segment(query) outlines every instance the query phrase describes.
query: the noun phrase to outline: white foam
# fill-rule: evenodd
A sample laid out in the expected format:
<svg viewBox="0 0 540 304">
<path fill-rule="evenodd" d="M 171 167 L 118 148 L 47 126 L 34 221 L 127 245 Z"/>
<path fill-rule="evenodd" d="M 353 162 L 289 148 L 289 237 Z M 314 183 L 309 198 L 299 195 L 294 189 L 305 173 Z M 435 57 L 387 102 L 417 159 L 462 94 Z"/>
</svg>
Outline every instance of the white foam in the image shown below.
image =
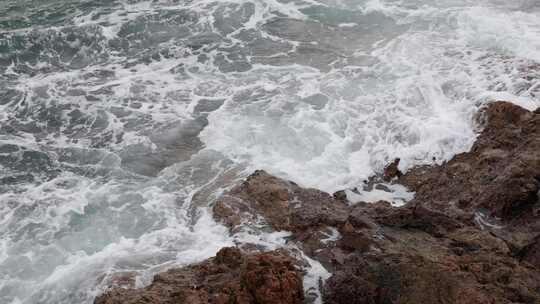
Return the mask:
<svg viewBox="0 0 540 304">
<path fill-rule="evenodd" d="M 330 233 L 326 233 L 324 234 L 328 237 L 324 239 L 321 239 L 321 243 L 326 244 L 330 242 L 335 242 L 341 238 L 341 235 L 337 229 L 333 227 L 329 227 Z"/>
<path fill-rule="evenodd" d="M 345 75 L 344 71 L 334 71 L 328 74 L 316 73 L 309 69 L 283 68 L 290 83 L 297 83 L 299 87 L 290 88 L 283 77 L 273 80 L 265 75 L 271 71 L 260 71 L 265 82 L 278 80 L 279 87 L 258 103 L 231 102 L 210 117 L 210 126 L 203 131 L 202 137 L 208 148 L 217 150 L 240 162 L 247 162 L 253 169 L 262 168 L 305 185 L 332 191 L 357 185 L 365 178 L 382 169 L 386 163 L 395 157 L 400 157 L 405 170 L 415 165 L 448 160 L 457 153 L 468 150 L 475 138 L 472 117 L 487 97 L 492 76 L 481 72 L 480 52 L 489 55 L 495 44 L 510 48 L 511 40 L 491 38 L 490 20 L 500 20 L 509 15 L 496 10 L 466 7 L 446 9 L 423 6 L 421 10 L 405 9 L 394 18 L 405 18 L 409 21 L 426 19 L 441 28 L 439 32 L 428 29 L 408 32 L 373 50 L 371 54 L 379 60 L 379 64 L 353 78 Z M 520 43 L 512 46 L 515 54 L 535 60 L 536 25 L 529 15 L 518 25 L 508 24 L 492 32 L 503 31 L 510 37 L 520 37 L 527 31 L 530 48 L 523 50 Z M 298 104 L 291 110 L 287 109 L 291 103 L 298 103 L 297 98 L 320 92 L 331 98 L 323 110 L 315 111 L 310 107 Z M 532 109 L 539 105 L 538 97 L 518 96 L 512 92 L 491 92 L 492 99 L 503 97 Z M 385 7 L 380 1 L 371 1 L 368 7 L 371 12 Z M 495 66 L 503 75 L 506 62 L 500 61 Z M 477 43 L 476 36 L 481 36 L 489 41 Z M 236 92 L 253 90 L 240 85 Z M 524 13 L 512 13 L 512 18 L 519 19 Z M 478 24 L 477 19 L 484 20 L 484 24 Z"/>
<path fill-rule="evenodd" d="M 386 188 L 385 190 L 376 188 L 370 191 L 361 190 L 357 193 L 346 189 L 346 194 L 349 201 L 353 203 L 364 202 L 372 203 L 383 200 L 389 202 L 394 206 L 401 206 L 414 198 L 414 192 L 409 192 L 407 188 L 401 185 L 397 184 L 393 184 L 381 183 Z"/>
<path fill-rule="evenodd" d="M 309 266 L 307 269 L 307 272 L 304 276 L 304 282 L 303 280 L 304 288 L 307 293 L 315 295 L 315 300 L 314 304 L 323 304 L 322 297 L 320 288 L 324 283 L 331 275 L 318 261 L 314 260 L 303 254 L 303 258 L 308 262 Z"/>
<path fill-rule="evenodd" d="M 79 14 L 62 26 L 8 31 L 6 35 L 46 34 L 48 38 L 76 27 L 95 31 L 96 51 L 79 38 L 71 46 L 80 48 L 79 57 L 90 63 L 81 68 L 71 68 L 68 62 L 45 60 L 27 63 L 36 73 L 26 73 L 13 63 L 5 68 L 6 86 L 22 93 L 19 99 L 0 106 L 0 123 L 8 125 L 27 112 L 20 125 L 39 127 L 40 132 L 0 135 L 0 142 L 47 153 L 55 167 L 65 170 L 40 184 L 18 184 L 0 194 L 0 299 L 10 303 L 90 303 L 114 271 L 136 271 L 140 285 L 147 284 L 155 273 L 166 268 L 196 262 L 213 255 L 220 247 L 246 242 L 272 249 L 290 245 L 287 232 L 264 233 L 256 226 L 230 237 L 225 228 L 215 223 L 206 209 L 213 199 L 257 168 L 303 184 L 328 191 L 361 188 L 365 179 L 382 170 L 388 162 L 400 156 L 402 171 L 417 165 L 443 161 L 470 148 L 475 138 L 473 116 L 485 103 L 500 99 L 509 100 L 532 110 L 540 105 L 536 63 L 540 60 L 540 18 L 533 2 L 488 0 L 416 1 L 328 1 L 320 4 L 321 16 L 308 16 L 303 10 L 319 1 L 201 1 L 170 2 L 164 1 L 119 2 L 111 11 L 100 14 Z M 121 154 L 136 144 L 145 148 L 141 162 L 164 156 L 152 135 L 164 136 L 168 144 L 175 144 L 163 127 L 176 126 L 169 133 L 182 132 L 183 122 L 202 119 L 192 112 L 200 99 L 224 100 L 224 105 L 207 116 L 208 124 L 200 136 L 205 148 L 166 168 L 156 177 L 137 175 L 125 168 Z M 124 38 L 121 30 L 132 30 L 145 25 L 144 17 L 166 12 L 180 15 L 187 11 L 195 17 L 178 26 L 189 28 L 188 36 L 157 43 L 148 38 L 153 50 L 112 47 L 116 43 L 139 43 L 138 38 Z M 277 64 L 254 63 L 249 71 L 224 73 L 220 71 L 218 55 L 243 54 L 252 38 L 240 38 L 245 33 L 262 40 L 286 46 L 267 56 Z M 214 14 L 250 2 L 254 12 L 230 33 L 220 35 L 207 51 L 194 45 L 187 47 L 189 38 L 217 31 Z M 384 185 L 391 190 L 346 192 L 352 201 L 388 200 L 401 205 L 413 195 L 397 185 Z M 318 283 L 330 275 L 319 263 L 308 259 L 311 266 L 303 283 L 320 297 Z M 367 18 L 390 17 L 374 29 L 362 23 L 363 18 L 324 25 L 326 18 L 340 18 L 344 8 Z M 38 115 L 42 107 L 60 111 L 61 129 L 45 134 L 48 121 Z M 264 32 L 264 24 L 277 18 L 292 20 L 295 25 L 286 27 L 289 34 Z M 85 114 L 85 122 L 74 126 L 74 134 L 66 134 L 73 108 Z M 329 67 L 319 65 L 318 53 L 331 53 L 337 58 Z M 354 38 L 324 37 L 315 32 L 329 27 L 328 35 L 341 32 Z M 59 154 L 72 151 L 70 161 L 58 161 Z M 304 46 L 295 35 L 310 35 Z M 114 138 L 101 145 L 95 143 L 110 136 Z M 102 119 L 104 128 L 91 127 Z M 308 24 L 301 23 L 315 17 L 321 18 Z M 71 88 L 84 92 L 69 95 Z M 209 59 L 199 61 L 199 52 Z M 339 236 L 332 233 L 329 242 Z M 321 98 L 310 104 L 311 97 Z"/>
<path fill-rule="evenodd" d="M 533 13 L 517 11 L 511 12 L 494 8 L 474 7 L 460 14 L 458 18 L 459 26 L 459 30 L 458 34 L 469 44 L 479 48 L 497 51 L 520 57 L 531 59 L 536 61 L 540 61 L 540 25 L 538 21 L 538 13 Z"/>
</svg>

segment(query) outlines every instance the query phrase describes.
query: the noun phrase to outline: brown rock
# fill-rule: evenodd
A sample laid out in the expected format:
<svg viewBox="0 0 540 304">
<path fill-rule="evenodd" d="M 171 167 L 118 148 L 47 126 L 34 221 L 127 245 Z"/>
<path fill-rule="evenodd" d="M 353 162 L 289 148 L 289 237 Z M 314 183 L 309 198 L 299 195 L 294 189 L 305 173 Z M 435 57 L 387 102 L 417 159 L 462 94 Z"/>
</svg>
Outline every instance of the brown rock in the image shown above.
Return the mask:
<svg viewBox="0 0 540 304">
<path fill-rule="evenodd" d="M 333 195 L 334 199 L 345 202 L 349 201 L 348 200 L 347 195 L 345 191 L 346 190 L 339 190 L 341 191 L 336 191 Z"/>
<path fill-rule="evenodd" d="M 533 213 L 538 202 L 538 192 L 540 188 L 540 131 L 540 115 L 533 113 L 507 102 L 496 102 L 488 105 L 481 113 L 479 120 L 484 125 L 484 129 L 476 141 L 470 152 L 460 154 L 441 166 L 428 167 L 424 166 L 412 169 L 398 180 L 417 193 L 412 204 L 436 207 L 438 212 L 443 212 L 463 222 L 463 216 L 472 218 L 474 213 L 481 209 L 488 211 L 489 216 L 502 218 L 505 222 L 513 222 L 537 216 Z"/>
<path fill-rule="evenodd" d="M 240 209 L 245 206 L 241 205 L 243 204 L 239 204 L 233 200 L 229 198 L 225 197 L 220 199 L 222 200 L 216 202 L 213 208 L 213 212 L 214 216 L 220 219 L 223 224 L 230 228 L 238 227 L 242 222 L 241 213 L 245 211 Z"/>
<path fill-rule="evenodd" d="M 398 167 L 400 162 L 400 158 L 396 158 L 392 163 L 385 167 L 383 175 L 383 180 L 388 182 L 395 178 L 400 178 L 403 174 L 399 169 Z"/>
<path fill-rule="evenodd" d="M 247 259 L 246 268 L 242 273 L 241 278 L 243 284 L 247 290 L 254 298 L 250 303 L 271 304 L 277 303 L 290 304 L 301 304 L 304 296 L 302 278 L 298 273 L 289 257 L 281 256 L 272 256 L 268 255 L 255 255 Z"/>
<path fill-rule="evenodd" d="M 325 303 L 330 304 L 339 304 L 343 303 L 358 304 L 377 304 L 376 299 L 377 287 L 376 285 L 353 273 L 342 271 L 336 273 L 326 282 L 324 296 Z"/>
<path fill-rule="evenodd" d="M 522 259 L 523 260 L 530 263 L 536 267 L 540 269 L 540 235 L 536 237 L 535 237 L 531 243 L 525 247 L 523 249 L 521 253 Z"/>
<path fill-rule="evenodd" d="M 326 303 L 461 303 L 473 304 L 486 303 L 540 303 L 539 281 L 540 249 L 540 229 L 538 192 L 540 185 L 540 116 L 511 104 L 499 102 L 488 106 L 479 117 L 485 127 L 470 152 L 460 154 L 441 166 L 425 166 L 414 168 L 398 179 L 416 193 L 415 199 L 400 209 L 382 205 L 360 205 L 352 208 L 347 222 L 340 230 L 343 237 L 337 245 L 345 249 L 354 249 L 333 268 L 334 274 L 325 284 L 324 293 Z M 359 230 L 371 233 L 370 246 L 376 248 L 365 253 L 353 245 L 363 242 L 362 238 L 370 234 L 354 235 Z M 387 182 L 399 175 L 396 161 L 386 168 L 384 178 Z M 528 239 L 530 244 L 521 246 Z"/>
<path fill-rule="evenodd" d="M 363 252 L 368 250 L 373 241 L 369 232 L 361 230 L 357 230 L 351 223 L 347 222 L 340 229 L 341 234 L 341 238 L 338 243 L 339 247 L 347 251 L 353 251 L 357 250 Z"/>
<path fill-rule="evenodd" d="M 331 195 L 315 189 L 306 189 L 262 171 L 257 171 L 218 200 L 213 207 L 214 217 L 235 231 L 244 224 L 257 223 L 261 218 L 271 229 L 292 231 L 291 240 L 309 256 L 321 262 L 334 275 L 325 282 L 322 292 L 326 304 L 372 303 L 413 304 L 420 303 L 457 304 L 540 303 L 540 206 L 538 198 L 540 187 L 540 112 L 531 112 L 506 102 L 496 102 L 487 106 L 477 118 L 484 128 L 471 150 L 439 166 L 421 166 L 401 175 L 398 158 L 385 169 L 383 179 L 389 182 L 400 182 L 416 192 L 414 200 L 397 209 L 387 202 L 348 204 L 344 190 Z M 301 276 L 289 256 L 281 252 L 246 254 L 235 248 L 225 248 L 218 253 L 215 259 L 157 275 L 151 285 L 140 290 L 113 288 L 95 301 L 100 304 L 128 303 L 301 303 L 303 299 Z"/>
<path fill-rule="evenodd" d="M 213 208 L 215 218 L 231 227 L 237 226 L 241 221 L 239 217 L 246 221 L 255 222 L 258 217 L 264 218 L 270 226 L 276 230 L 302 231 L 310 227 L 317 227 L 326 225 L 337 226 L 345 222 L 347 215 L 348 206 L 345 202 L 335 199 L 327 193 L 314 189 L 305 189 L 292 182 L 282 180 L 269 174 L 262 170 L 258 170 L 247 178 L 245 182 L 234 188 L 216 202 Z"/>
<path fill-rule="evenodd" d="M 242 264 L 244 257 L 240 249 L 233 247 L 227 247 L 223 248 L 216 254 L 215 261 L 218 264 L 223 264 L 231 268 L 237 267 Z"/>
<path fill-rule="evenodd" d="M 448 233 L 463 226 L 459 221 L 446 214 L 433 210 L 421 204 L 417 204 L 401 208 L 397 208 L 389 213 L 376 217 L 379 223 L 389 226 L 411 229 L 416 229 L 428 232 L 436 236 L 442 236 Z"/>
<path fill-rule="evenodd" d="M 451 241 L 450 248 L 461 248 L 465 251 L 472 252 L 480 250 L 484 250 L 497 253 L 504 255 L 510 255 L 510 250 L 505 242 L 501 239 L 494 236 L 490 233 L 486 231 L 480 230 L 470 227 L 466 227 L 449 234 L 448 237 Z"/>
<path fill-rule="evenodd" d="M 453 274 L 449 273 L 436 264 L 417 256 L 398 255 L 382 256 L 375 259 L 363 259 L 362 267 L 355 270 L 350 270 L 336 272 L 333 277 L 328 280 L 324 290 L 325 303 L 339 304 L 348 303 L 433 303 L 456 303 L 461 284 Z"/>
<path fill-rule="evenodd" d="M 226 304 L 230 303 L 245 304 L 303 304 L 303 294 L 302 277 L 294 265 L 294 259 L 282 252 L 275 252 L 245 254 L 236 248 L 224 248 L 217 253 L 216 259 L 210 259 L 198 264 L 176 269 L 172 269 L 155 276 L 151 285 L 141 289 L 131 289 L 113 288 L 94 300 L 95 304 L 173 304 L 181 303 L 200 304 L 207 303 Z"/>
</svg>

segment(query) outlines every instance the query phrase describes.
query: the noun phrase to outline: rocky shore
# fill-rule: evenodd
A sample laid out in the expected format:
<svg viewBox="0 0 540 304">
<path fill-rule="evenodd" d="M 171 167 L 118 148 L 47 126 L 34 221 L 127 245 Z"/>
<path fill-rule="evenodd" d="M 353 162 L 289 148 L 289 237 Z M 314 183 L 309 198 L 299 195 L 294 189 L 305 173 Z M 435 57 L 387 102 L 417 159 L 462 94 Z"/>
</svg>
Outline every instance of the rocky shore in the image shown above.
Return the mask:
<svg viewBox="0 0 540 304">
<path fill-rule="evenodd" d="M 330 194 L 314 189 L 303 188 L 293 182 L 275 177 L 263 171 L 257 171 L 220 198 L 213 206 L 214 218 L 235 233 L 246 223 L 262 222 L 275 231 L 291 231 L 290 241 L 308 257 L 321 263 L 331 274 L 330 278 L 320 284 L 324 303 L 354 304 L 457 303 L 461 304 L 540 303 L 540 111 L 531 112 L 507 102 L 496 102 L 488 105 L 477 117 L 483 129 L 472 149 L 441 165 L 417 167 L 404 173 L 398 170 L 399 159 L 390 164 L 382 175 L 374 178 L 400 184 L 415 192 L 415 198 L 402 207 L 393 207 L 389 202 L 351 203 L 344 192 Z M 240 244 L 239 248 L 223 248 L 215 257 L 198 264 L 167 271 L 156 276 L 152 284 L 142 289 L 111 288 L 95 300 L 95 304 L 138 303 L 312 303 L 312 298 L 304 296 L 302 281 L 302 256 L 288 249 L 260 253 L 255 246 Z"/>
</svg>

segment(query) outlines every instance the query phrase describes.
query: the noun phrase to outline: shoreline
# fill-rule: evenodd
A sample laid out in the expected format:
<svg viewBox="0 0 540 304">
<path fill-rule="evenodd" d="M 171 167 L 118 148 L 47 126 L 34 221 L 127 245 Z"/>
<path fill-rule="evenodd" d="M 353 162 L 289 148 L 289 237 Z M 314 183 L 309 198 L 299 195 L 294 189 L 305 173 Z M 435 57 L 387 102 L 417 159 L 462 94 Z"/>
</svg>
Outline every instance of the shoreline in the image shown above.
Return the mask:
<svg viewBox="0 0 540 304">
<path fill-rule="evenodd" d="M 262 225 L 270 231 L 287 231 L 291 234 L 287 242 L 293 245 L 271 252 L 262 252 L 256 244 L 243 243 L 234 248 L 223 248 L 215 257 L 197 264 L 171 270 L 155 276 L 152 284 L 141 289 L 122 288 L 118 283 L 96 299 L 94 304 L 138 303 L 314 303 L 318 300 L 312 289 L 299 292 L 303 287 L 300 279 L 305 273 L 308 258 L 319 262 L 332 276 L 319 285 L 324 303 L 458 303 L 462 304 L 497 303 L 540 303 L 540 110 L 529 111 L 507 102 L 493 102 L 477 116 L 483 119 L 484 128 L 469 152 L 461 153 L 441 165 L 416 167 L 402 174 L 398 169 L 399 159 L 389 165 L 381 179 L 392 184 L 402 185 L 415 192 L 414 198 L 398 208 L 385 201 L 352 204 L 341 191 L 333 195 L 314 189 L 305 189 L 292 182 L 275 177 L 263 171 L 257 171 L 217 200 L 213 206 L 213 217 L 226 226 L 232 235 L 242 230 L 245 225 Z"/>
</svg>

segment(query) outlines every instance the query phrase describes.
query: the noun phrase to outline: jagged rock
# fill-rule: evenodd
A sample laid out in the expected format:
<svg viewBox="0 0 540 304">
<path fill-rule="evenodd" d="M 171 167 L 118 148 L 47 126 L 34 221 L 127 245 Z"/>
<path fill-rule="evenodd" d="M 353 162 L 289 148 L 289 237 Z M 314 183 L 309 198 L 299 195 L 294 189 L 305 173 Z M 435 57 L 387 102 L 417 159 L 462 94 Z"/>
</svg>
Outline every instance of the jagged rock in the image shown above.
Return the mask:
<svg viewBox="0 0 540 304">
<path fill-rule="evenodd" d="M 276 230 L 286 230 L 292 232 L 292 237 L 308 255 L 316 257 L 326 268 L 332 268 L 336 261 L 334 250 L 328 250 L 324 248 L 333 248 L 343 235 L 338 235 L 340 228 L 346 223 L 349 216 L 349 207 L 346 201 L 336 199 L 329 194 L 316 189 L 302 188 L 293 182 L 283 180 L 273 176 L 262 170 L 257 170 L 241 184 L 237 186 L 217 200 L 213 208 L 213 215 L 215 219 L 225 224 L 234 232 L 239 228 L 241 223 L 255 223 L 262 219 L 271 227 Z M 345 234 L 345 238 L 353 237 L 354 242 L 341 243 L 344 250 L 367 250 L 371 242 L 369 236 L 357 241 L 356 237 L 361 234 Z"/>
<path fill-rule="evenodd" d="M 443 264 L 437 263 L 418 255 L 407 253 L 399 253 L 397 254 L 381 254 L 377 256 L 360 258 L 352 266 L 336 272 L 327 282 L 324 289 L 324 299 L 327 304 L 356 303 L 367 304 L 389 303 L 490 303 L 487 296 L 482 292 L 469 287 L 469 281 L 458 273 L 452 272 Z M 472 297 L 482 300 L 476 302 L 464 301 Z"/>
<path fill-rule="evenodd" d="M 537 205 L 540 171 L 540 120 L 538 115 L 508 103 L 500 102 L 489 105 L 478 117 L 484 128 L 470 152 L 460 154 L 441 166 L 424 166 L 413 169 L 403 175 L 398 169 L 398 159 L 385 168 L 383 179 L 392 182 L 397 180 L 416 192 L 415 198 L 404 207 L 396 208 L 384 201 L 372 204 L 360 203 L 349 207 L 343 190 L 331 196 L 313 189 L 302 189 L 293 183 L 277 179 L 262 171 L 255 172 L 242 186 L 232 190 L 214 209 L 227 205 L 236 210 L 248 210 L 250 220 L 260 216 L 276 229 L 290 230 L 306 253 L 319 261 L 333 273 L 323 289 L 326 303 L 535 303 L 540 300 L 538 270 L 531 266 L 538 265 L 538 241 L 531 242 L 531 235 L 538 235 Z M 332 229 L 339 231 L 339 238 L 333 242 L 324 242 L 324 236 Z M 227 218 L 217 213 L 216 218 L 227 223 Z M 504 224 L 498 226 L 498 217 Z"/>
<path fill-rule="evenodd" d="M 393 210 L 388 214 L 378 217 L 376 217 L 378 221 L 384 225 L 410 229 L 417 229 L 428 232 L 436 236 L 441 236 L 446 234 L 450 231 L 457 229 L 463 226 L 463 224 L 444 213 L 436 211 L 420 204 L 412 205 L 413 206 Z"/>
<path fill-rule="evenodd" d="M 361 229 L 356 229 L 351 223 L 347 222 L 340 228 L 341 237 L 338 243 L 339 247 L 347 251 L 359 251 L 364 252 L 368 250 L 373 242 L 370 233 L 365 231 Z"/>
<path fill-rule="evenodd" d="M 345 202 L 349 201 L 348 200 L 347 195 L 345 191 L 346 190 L 339 190 L 341 191 L 336 191 L 333 195 L 334 199 L 339 200 Z"/>
<path fill-rule="evenodd" d="M 490 233 L 486 231 L 480 230 L 471 227 L 468 227 L 455 231 L 447 236 L 450 241 L 451 239 L 450 247 L 453 251 L 453 248 L 458 248 L 462 249 L 456 251 L 460 252 L 462 250 L 470 253 L 482 250 L 498 253 L 502 255 L 510 255 L 511 253 L 506 243 L 501 239 L 494 236 Z"/>
<path fill-rule="evenodd" d="M 489 303 L 537 303 L 540 299 L 537 289 L 540 285 L 536 280 L 540 278 L 538 270 L 524 265 L 508 254 L 500 240 L 485 240 L 481 238 L 485 235 L 475 231 L 462 230 L 454 235 L 454 239 L 466 239 L 462 241 L 436 238 L 423 232 L 391 228 L 383 233 L 387 240 L 377 243 L 381 251 L 373 251 L 368 254 L 351 254 L 346 257 L 341 267 L 336 267 L 334 274 L 326 283 L 323 291 L 326 303 L 448 303 L 457 304 L 468 303 L 472 304 Z M 355 293 L 364 296 L 360 299 L 352 300 Z M 459 252 L 456 248 L 464 249 Z"/>
<path fill-rule="evenodd" d="M 478 118 L 485 128 L 470 151 L 457 155 L 451 160 L 439 166 L 420 166 L 400 175 L 397 160 L 387 167 L 384 178 L 391 183 L 399 182 L 416 192 L 415 198 L 403 207 L 394 207 L 387 202 L 349 204 L 344 190 L 331 195 L 315 189 L 305 189 L 292 182 L 277 178 L 263 171 L 257 171 L 218 200 L 213 207 L 214 218 L 228 226 L 232 234 L 245 224 L 264 222 L 273 230 L 286 230 L 292 233 L 291 239 L 304 253 L 320 262 L 333 275 L 323 284 L 322 293 L 326 304 L 414 304 L 419 303 L 442 304 L 481 304 L 540 303 L 540 208 L 538 198 L 540 187 L 540 113 L 527 111 L 509 103 L 499 102 L 488 105 Z M 245 255 L 237 249 L 228 248 L 220 251 L 215 258 L 196 265 L 166 272 L 157 276 L 152 285 L 140 290 L 114 288 L 96 300 L 96 304 L 134 303 L 298 303 L 302 301 L 301 278 L 290 257 L 278 252 Z"/>
<path fill-rule="evenodd" d="M 522 257 L 522 261 L 523 260 L 530 263 L 536 267 L 540 269 L 540 235 L 536 237 L 535 237 L 532 242 L 525 247 L 523 249 L 521 253 Z"/>
<path fill-rule="evenodd" d="M 416 193 L 414 202 L 442 212 L 453 213 L 458 216 L 460 211 L 470 214 L 480 209 L 488 211 L 490 216 L 499 217 L 506 221 L 512 221 L 518 218 L 538 217 L 533 212 L 538 202 L 538 192 L 540 188 L 540 115 L 534 113 L 507 102 L 497 102 L 488 105 L 479 116 L 484 128 L 470 151 L 457 155 L 450 161 L 440 166 L 413 168 L 398 180 Z"/>
<path fill-rule="evenodd" d="M 172 269 L 155 276 L 151 285 L 141 289 L 130 289 L 114 288 L 95 299 L 95 304 L 168 304 L 186 303 L 195 304 L 209 303 L 224 304 L 230 303 L 245 304 L 302 304 L 304 297 L 301 274 L 294 264 L 296 262 L 289 256 L 282 252 L 272 252 L 248 254 L 242 253 L 238 248 L 223 248 L 217 253 L 216 258 L 207 260 L 198 264 L 176 269 Z"/>
<path fill-rule="evenodd" d="M 270 226 L 276 230 L 286 230 L 299 232 L 311 227 L 317 227 L 326 225 L 335 226 L 345 222 L 348 215 L 347 211 L 348 207 L 345 202 L 334 199 L 330 194 L 314 189 L 305 189 L 292 182 L 283 180 L 273 176 L 262 170 L 258 170 L 248 177 L 245 182 L 234 188 L 216 202 L 213 208 L 213 213 L 215 218 L 231 228 L 238 226 L 242 220 L 256 222 L 259 216 L 263 217 Z"/>
<path fill-rule="evenodd" d="M 343 271 L 339 271 L 332 276 L 326 283 L 325 290 L 325 303 L 330 304 L 344 303 L 357 304 L 376 304 L 376 291 L 377 286 L 376 285 L 353 273 Z"/>
<path fill-rule="evenodd" d="M 383 174 L 383 180 L 388 182 L 395 178 L 400 178 L 403 174 L 399 169 L 398 167 L 400 162 L 400 158 L 396 158 L 392 163 L 385 167 Z"/>
</svg>

